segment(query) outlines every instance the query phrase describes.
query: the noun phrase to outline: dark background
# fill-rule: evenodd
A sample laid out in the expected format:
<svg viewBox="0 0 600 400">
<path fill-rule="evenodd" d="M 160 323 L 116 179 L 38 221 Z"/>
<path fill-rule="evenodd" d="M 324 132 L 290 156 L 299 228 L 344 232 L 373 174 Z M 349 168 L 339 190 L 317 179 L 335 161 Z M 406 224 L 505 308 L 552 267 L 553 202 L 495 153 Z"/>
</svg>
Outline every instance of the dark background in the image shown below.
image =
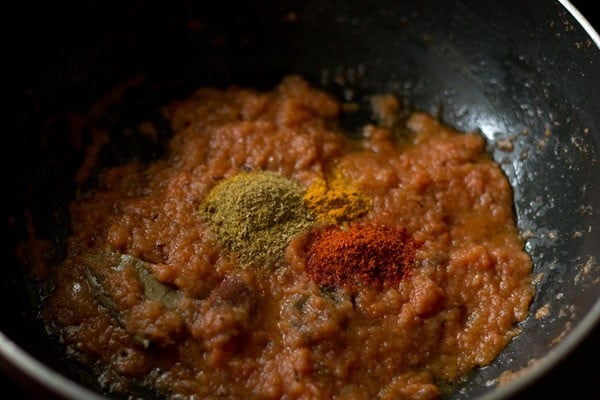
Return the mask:
<svg viewBox="0 0 600 400">
<path fill-rule="evenodd" d="M 515 400 L 538 399 L 577 399 L 600 398 L 600 381 L 597 368 L 597 361 L 600 356 L 600 325 L 598 325 L 575 351 L 543 378 L 534 385 L 515 397 Z M 597 7 L 593 9 L 595 2 L 588 0 L 571 0 L 571 2 L 590 23 L 596 31 L 600 33 L 600 13 Z M 589 90 L 597 90 L 596 87 Z"/>
<path fill-rule="evenodd" d="M 539 399 L 595 398 L 600 395 L 600 381 L 597 370 L 597 361 L 600 356 L 600 326 L 597 326 L 572 353 L 542 379 L 515 397 L 514 400 Z M 0 375 L 0 389 L 1 397 L 5 399 L 21 399 L 26 400 L 31 398 L 25 391 L 4 375 Z M 595 2 L 588 0 L 572 0 L 571 2 L 594 27 L 596 31 L 600 31 L 600 13 L 592 9 Z M 589 90 L 597 90 L 596 87 Z"/>
</svg>

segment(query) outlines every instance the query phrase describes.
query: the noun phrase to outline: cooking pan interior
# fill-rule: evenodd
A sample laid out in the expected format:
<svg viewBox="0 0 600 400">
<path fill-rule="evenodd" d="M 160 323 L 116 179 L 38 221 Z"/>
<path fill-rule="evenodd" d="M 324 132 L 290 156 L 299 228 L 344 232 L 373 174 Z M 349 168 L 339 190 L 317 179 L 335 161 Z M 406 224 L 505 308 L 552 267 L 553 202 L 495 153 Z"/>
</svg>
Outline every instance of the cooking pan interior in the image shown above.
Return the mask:
<svg viewBox="0 0 600 400">
<path fill-rule="evenodd" d="M 136 156 L 148 159 L 160 156 L 162 147 L 122 133 L 143 119 L 158 118 L 155 110 L 170 99 L 183 97 L 199 86 L 246 85 L 268 90 L 286 74 L 297 73 L 342 99 L 362 104 L 361 111 L 342 121 L 351 134 L 370 119 L 366 96 L 377 93 L 395 93 L 407 108 L 429 112 L 459 130 L 480 130 L 513 186 L 517 221 L 534 262 L 536 294 L 529 317 L 521 325 L 522 332 L 491 365 L 478 369 L 447 398 L 501 397 L 512 393 L 556 363 L 596 324 L 600 310 L 598 299 L 600 276 L 599 258 L 600 140 L 600 92 L 589 89 L 600 87 L 600 49 L 559 2 L 481 1 L 471 0 L 402 2 L 394 1 L 312 1 L 222 2 L 218 5 L 195 4 L 160 6 L 138 1 L 113 7 L 78 4 L 68 14 L 49 5 L 14 11 L 14 22 L 4 36 L 10 73 L 3 78 L 5 147 L 3 162 L 8 191 L 3 197 L 2 302 L 1 332 L 31 355 L 83 385 L 101 392 L 95 379 L 80 366 L 65 361 L 59 349 L 47 341 L 34 309 L 45 294 L 32 287 L 14 250 L 27 234 L 26 227 L 31 215 L 40 236 L 53 239 L 59 250 L 68 233 L 67 205 L 75 190 L 73 177 L 81 161 L 87 135 L 73 136 L 73 115 L 84 113 L 92 103 L 115 86 L 134 81 L 120 108 L 111 109 L 110 127 L 115 141 L 102 159 L 108 165 Z M 511 384 L 497 387 L 499 375 L 506 371 L 525 371 Z M 20 368 L 10 359 L 4 361 L 11 369 Z M 166 126 L 160 135 L 167 140 L 169 133 Z M 61 252 L 52 255 L 59 261 Z"/>
</svg>

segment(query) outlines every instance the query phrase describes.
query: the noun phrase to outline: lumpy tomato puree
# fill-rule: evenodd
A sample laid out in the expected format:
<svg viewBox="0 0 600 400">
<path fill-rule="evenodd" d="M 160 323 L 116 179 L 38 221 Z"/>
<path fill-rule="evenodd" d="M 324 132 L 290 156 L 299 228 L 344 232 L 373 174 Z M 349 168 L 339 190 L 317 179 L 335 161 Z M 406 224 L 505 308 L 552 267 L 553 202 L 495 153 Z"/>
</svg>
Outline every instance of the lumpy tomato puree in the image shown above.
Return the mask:
<svg viewBox="0 0 600 400">
<path fill-rule="evenodd" d="M 166 156 L 149 164 L 134 162 L 104 170 L 96 187 L 83 193 L 70 207 L 72 229 L 63 260 L 51 270 L 54 287 L 41 312 L 55 336 L 78 359 L 94 368 L 105 391 L 123 394 L 135 386 L 146 387 L 165 398 L 308 399 L 436 399 L 447 385 L 491 361 L 518 332 L 518 323 L 526 317 L 532 296 L 530 259 L 524 251 L 514 220 L 511 187 L 497 164 L 486 154 L 485 141 L 478 133 L 458 133 L 428 115 L 416 111 L 407 118 L 402 128 L 367 125 L 360 140 L 348 138 L 338 126 L 341 103 L 298 77 L 289 76 L 270 93 L 242 88 L 217 89 L 203 88 L 163 109 L 173 131 Z M 317 179 L 329 176 L 334 171 L 372 199 L 372 209 L 360 218 L 361 222 L 401 227 L 418 243 L 409 275 L 388 285 L 352 288 L 319 285 L 307 275 L 307 232 L 295 234 L 277 266 L 241 267 L 198 211 L 210 190 L 221 180 L 249 171 L 274 171 L 306 188 Z"/>
</svg>

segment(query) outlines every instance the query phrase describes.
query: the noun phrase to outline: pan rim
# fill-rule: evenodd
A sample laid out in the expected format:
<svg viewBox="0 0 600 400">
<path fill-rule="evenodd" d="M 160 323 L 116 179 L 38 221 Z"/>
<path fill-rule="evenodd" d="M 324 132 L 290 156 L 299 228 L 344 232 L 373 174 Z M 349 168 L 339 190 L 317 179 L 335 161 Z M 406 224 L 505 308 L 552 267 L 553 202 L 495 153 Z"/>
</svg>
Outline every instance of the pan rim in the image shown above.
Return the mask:
<svg viewBox="0 0 600 400">
<path fill-rule="evenodd" d="M 62 396 L 68 399 L 95 400 L 101 400 L 105 398 L 93 392 L 76 382 L 66 377 L 47 366 L 24 350 L 17 344 L 0 331 L 0 360 L 5 362 L 0 364 L 10 377 L 17 382 L 21 379 L 26 379 L 21 386 L 24 386 L 32 381 L 51 393 Z"/>
<path fill-rule="evenodd" d="M 600 35 L 578 9 L 568 0 L 558 0 L 561 5 L 572 15 L 586 32 L 598 48 L 600 48 Z"/>
</svg>

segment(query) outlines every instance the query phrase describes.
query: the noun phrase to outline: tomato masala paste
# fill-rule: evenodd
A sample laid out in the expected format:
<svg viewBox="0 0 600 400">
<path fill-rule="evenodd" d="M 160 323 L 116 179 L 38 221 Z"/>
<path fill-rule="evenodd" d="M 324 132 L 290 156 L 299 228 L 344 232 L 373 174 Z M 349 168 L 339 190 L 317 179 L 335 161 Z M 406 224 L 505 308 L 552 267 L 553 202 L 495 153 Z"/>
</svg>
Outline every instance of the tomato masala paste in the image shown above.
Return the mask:
<svg viewBox="0 0 600 400">
<path fill-rule="evenodd" d="M 345 135 L 339 125 L 342 103 L 296 76 L 288 76 L 270 92 L 234 87 L 225 89 L 203 88 L 161 110 L 174 132 L 164 157 L 148 163 L 136 161 L 102 170 L 96 186 L 82 189 L 70 206 L 71 229 L 62 261 L 50 267 L 53 290 L 44 301 L 41 314 L 50 332 L 73 357 L 94 369 L 105 391 L 124 395 L 134 386 L 148 388 L 161 398 L 306 399 L 436 399 L 473 369 L 490 363 L 518 332 L 519 322 L 526 318 L 532 298 L 531 261 L 517 232 L 510 185 L 501 169 L 486 152 L 486 142 L 480 134 L 458 132 L 419 111 L 398 119 L 388 113 L 382 123 L 366 125 L 359 138 Z"/>
</svg>

